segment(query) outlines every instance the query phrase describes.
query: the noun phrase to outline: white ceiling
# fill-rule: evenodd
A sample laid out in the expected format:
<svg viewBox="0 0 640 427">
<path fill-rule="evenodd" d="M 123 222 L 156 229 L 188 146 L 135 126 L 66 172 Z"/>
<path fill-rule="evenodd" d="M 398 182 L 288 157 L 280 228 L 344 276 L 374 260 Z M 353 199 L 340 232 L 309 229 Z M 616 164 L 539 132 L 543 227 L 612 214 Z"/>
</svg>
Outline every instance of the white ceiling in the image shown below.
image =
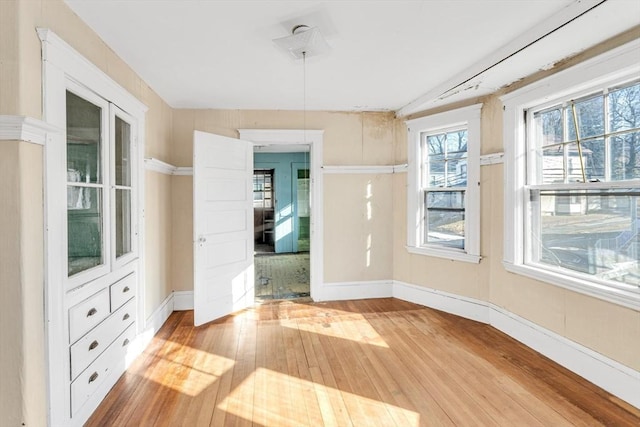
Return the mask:
<svg viewBox="0 0 640 427">
<path fill-rule="evenodd" d="M 269 109 L 300 110 L 304 108 L 303 64 L 278 49 L 272 40 L 289 34 L 295 24 L 318 26 L 332 49 L 326 54 L 306 59 L 306 110 L 368 111 L 391 110 L 404 115 L 435 106 L 485 94 L 640 24 L 640 0 L 505 0 L 341 1 L 101 0 L 64 0 L 82 19 L 173 108 Z"/>
</svg>

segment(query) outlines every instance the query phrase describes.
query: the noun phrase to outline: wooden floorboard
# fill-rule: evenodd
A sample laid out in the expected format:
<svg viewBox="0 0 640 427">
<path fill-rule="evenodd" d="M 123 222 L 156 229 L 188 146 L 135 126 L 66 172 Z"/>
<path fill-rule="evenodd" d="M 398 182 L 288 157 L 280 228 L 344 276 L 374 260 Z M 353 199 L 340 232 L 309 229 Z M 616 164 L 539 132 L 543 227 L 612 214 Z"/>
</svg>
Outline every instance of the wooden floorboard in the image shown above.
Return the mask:
<svg viewBox="0 0 640 427">
<path fill-rule="evenodd" d="M 275 301 L 263 304 L 196 328 L 191 311 L 173 313 L 151 343 L 116 384 L 88 422 L 86 426 L 284 426 L 399 426 L 640 426 L 640 411 L 489 326 L 396 299 L 383 299 L 318 303 L 307 301 Z"/>
</svg>

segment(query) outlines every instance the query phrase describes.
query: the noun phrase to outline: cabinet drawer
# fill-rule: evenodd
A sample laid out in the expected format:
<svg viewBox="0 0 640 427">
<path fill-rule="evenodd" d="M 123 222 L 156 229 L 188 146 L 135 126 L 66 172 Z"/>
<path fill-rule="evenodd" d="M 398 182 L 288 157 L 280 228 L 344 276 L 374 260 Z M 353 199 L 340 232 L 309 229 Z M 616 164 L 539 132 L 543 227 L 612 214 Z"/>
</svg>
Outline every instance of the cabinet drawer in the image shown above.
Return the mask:
<svg viewBox="0 0 640 427">
<path fill-rule="evenodd" d="M 126 328 L 134 322 L 135 318 L 135 298 L 131 300 L 92 330 L 71 346 L 70 350 L 71 370 L 71 380 L 75 378 L 109 346 Z"/>
<path fill-rule="evenodd" d="M 111 311 L 115 311 L 134 296 L 135 296 L 136 282 L 136 276 L 134 272 L 110 286 Z"/>
<path fill-rule="evenodd" d="M 132 325 L 122 334 L 83 372 L 71 384 L 71 402 L 72 414 L 75 415 L 88 399 L 97 391 L 104 380 L 118 371 L 122 373 L 125 366 L 125 358 L 128 347 L 135 337 L 135 325 Z"/>
<path fill-rule="evenodd" d="M 70 342 L 73 343 L 79 338 L 98 324 L 110 314 L 109 295 L 106 288 L 86 300 L 76 305 L 69 309 L 69 324 Z"/>
</svg>

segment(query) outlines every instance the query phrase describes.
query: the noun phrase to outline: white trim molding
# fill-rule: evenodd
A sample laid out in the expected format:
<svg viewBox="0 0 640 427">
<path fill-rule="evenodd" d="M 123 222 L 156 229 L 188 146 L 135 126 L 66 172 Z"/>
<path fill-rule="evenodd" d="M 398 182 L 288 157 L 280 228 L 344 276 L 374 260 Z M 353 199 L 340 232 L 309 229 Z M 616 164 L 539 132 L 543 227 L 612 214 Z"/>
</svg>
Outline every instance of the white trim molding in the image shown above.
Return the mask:
<svg viewBox="0 0 640 427">
<path fill-rule="evenodd" d="M 390 165 L 373 165 L 369 166 L 363 165 L 326 165 L 322 167 L 323 173 L 328 174 L 390 174 L 394 173 L 394 166 Z"/>
<path fill-rule="evenodd" d="M 194 309 L 194 300 L 193 291 L 173 291 L 172 296 L 173 294 L 173 306 L 175 311 L 179 311 L 192 310 Z"/>
<path fill-rule="evenodd" d="M 193 168 L 191 167 L 175 167 L 175 168 L 172 174 L 178 176 L 192 176 L 193 174 Z"/>
<path fill-rule="evenodd" d="M 408 167 L 407 163 L 402 165 L 326 165 L 322 167 L 323 173 L 328 174 L 390 174 L 406 172 Z"/>
<path fill-rule="evenodd" d="M 378 280 L 374 281 L 335 282 L 327 283 L 322 284 L 321 300 L 314 298 L 314 301 L 327 301 L 350 300 L 377 298 L 385 298 L 392 297 L 393 293 L 393 280 Z"/>
<path fill-rule="evenodd" d="M 145 170 L 154 171 L 163 174 L 169 175 L 173 175 L 176 169 L 176 167 L 170 164 L 155 158 L 145 158 L 144 160 Z"/>
<path fill-rule="evenodd" d="M 483 166 L 498 164 L 500 164 L 504 163 L 504 153 L 502 152 L 497 152 L 499 153 L 494 153 L 482 155 L 480 157 L 480 165 Z"/>
<path fill-rule="evenodd" d="M 24 116 L 4 115 L 0 115 L 0 141 L 7 140 L 24 141 L 41 145 L 45 145 L 48 139 L 48 135 L 52 133 L 57 134 L 62 134 L 63 130 L 49 123 L 33 118 Z"/>
<path fill-rule="evenodd" d="M 430 288 L 394 280 L 392 297 L 426 306 L 490 325 L 607 391 L 634 406 L 640 409 L 640 372 L 633 369 L 549 330 L 491 303 Z"/>
<path fill-rule="evenodd" d="M 174 294 L 172 291 L 165 299 L 145 321 L 144 332 L 143 331 L 144 336 L 143 340 L 148 343 L 159 330 L 169 317 L 173 311 L 176 311 L 174 301 Z"/>
<path fill-rule="evenodd" d="M 155 158 L 144 158 L 145 169 L 167 175 L 180 175 L 182 176 L 193 175 L 193 167 L 180 167 L 174 166 L 170 164 Z"/>
</svg>

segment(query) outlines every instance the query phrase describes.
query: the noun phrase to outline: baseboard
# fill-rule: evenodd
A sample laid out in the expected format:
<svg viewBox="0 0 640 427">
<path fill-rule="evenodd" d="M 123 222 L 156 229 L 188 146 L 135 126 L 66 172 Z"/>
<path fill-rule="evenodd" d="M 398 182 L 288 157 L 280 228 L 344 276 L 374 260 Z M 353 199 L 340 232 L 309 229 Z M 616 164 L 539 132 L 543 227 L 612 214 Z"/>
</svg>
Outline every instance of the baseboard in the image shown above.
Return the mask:
<svg viewBox="0 0 640 427">
<path fill-rule="evenodd" d="M 144 330 L 145 335 L 150 335 L 149 341 L 159 330 L 174 310 L 174 294 L 170 293 L 155 311 L 147 318 L 145 323 Z"/>
<path fill-rule="evenodd" d="M 393 297 L 425 306 L 484 323 L 489 323 L 489 310 L 486 303 L 482 301 L 429 288 L 398 281 L 393 281 Z"/>
<path fill-rule="evenodd" d="M 177 311 L 194 310 L 194 302 L 193 291 L 173 291 L 174 303 L 174 310 Z"/>
<path fill-rule="evenodd" d="M 352 300 L 374 298 L 385 298 L 392 297 L 393 281 L 389 280 L 379 280 L 377 281 L 343 282 L 324 283 L 320 292 L 321 298 L 315 300 L 322 301 Z"/>
<path fill-rule="evenodd" d="M 404 282 L 393 281 L 393 297 L 408 301 L 488 324 L 517 340 L 637 408 L 640 408 L 640 373 L 605 356 L 493 304 L 486 302 Z"/>
</svg>

